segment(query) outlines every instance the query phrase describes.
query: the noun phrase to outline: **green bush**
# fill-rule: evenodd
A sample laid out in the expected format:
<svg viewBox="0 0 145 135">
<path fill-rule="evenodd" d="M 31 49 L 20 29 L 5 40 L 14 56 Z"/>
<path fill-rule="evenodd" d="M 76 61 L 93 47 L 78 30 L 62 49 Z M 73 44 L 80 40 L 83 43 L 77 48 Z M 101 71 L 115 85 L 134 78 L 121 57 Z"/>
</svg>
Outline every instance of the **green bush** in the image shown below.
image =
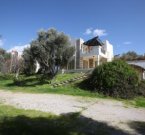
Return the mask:
<svg viewBox="0 0 145 135">
<path fill-rule="evenodd" d="M 143 96 L 145 97 L 145 81 L 141 81 L 141 82 L 138 87 L 137 90 L 138 88 L 138 95 Z"/>
<path fill-rule="evenodd" d="M 117 60 L 115 61 L 103 64 L 94 69 L 93 73 L 92 74 L 88 79 L 83 82 L 86 84 L 87 84 L 89 89 L 93 91 L 97 91 L 110 96 L 122 98 L 131 98 L 135 96 L 138 92 L 136 88 L 138 86 L 139 82 L 138 73 L 131 67 L 126 63 L 125 62 L 120 60 Z"/>
<path fill-rule="evenodd" d="M 20 77 L 20 74 L 18 78 L 14 77 L 13 80 L 13 84 L 14 84 L 18 86 L 24 85 L 23 84 L 24 80 L 24 76 L 21 75 Z"/>
<path fill-rule="evenodd" d="M 11 74 L 7 73 L 9 74 L 4 74 L 0 73 L 0 80 L 9 80 L 14 78 L 14 74 Z"/>
</svg>

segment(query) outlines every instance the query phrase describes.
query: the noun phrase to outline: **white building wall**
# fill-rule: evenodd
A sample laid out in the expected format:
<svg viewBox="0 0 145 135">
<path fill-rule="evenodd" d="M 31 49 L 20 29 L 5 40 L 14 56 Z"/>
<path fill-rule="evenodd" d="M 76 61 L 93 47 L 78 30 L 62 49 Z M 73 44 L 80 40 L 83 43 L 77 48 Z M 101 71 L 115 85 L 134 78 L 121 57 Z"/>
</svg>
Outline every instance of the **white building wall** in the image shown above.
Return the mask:
<svg viewBox="0 0 145 135">
<path fill-rule="evenodd" d="M 113 45 L 108 42 L 110 41 L 106 40 L 104 43 L 104 49 L 106 50 L 106 54 L 107 60 L 108 62 L 113 60 L 114 56 L 113 51 Z"/>
<path fill-rule="evenodd" d="M 94 55 L 99 55 L 107 59 L 107 61 L 112 61 L 114 56 L 113 53 L 113 46 L 108 42 L 110 41 L 106 41 L 104 45 L 102 46 L 94 46 L 90 52 L 85 51 L 81 51 L 80 55 L 81 53 L 81 57 L 86 57 Z M 101 49 L 104 50 L 105 53 L 102 52 Z"/>
<path fill-rule="evenodd" d="M 113 54 L 113 48 L 112 44 L 110 44 L 108 40 L 105 41 L 103 46 L 93 46 L 91 50 L 88 51 L 84 50 L 88 47 L 85 45 L 83 45 L 84 41 L 81 37 L 80 39 L 77 39 L 75 44 L 75 48 L 74 61 L 75 61 L 74 64 L 74 69 L 78 69 L 78 68 L 82 67 L 82 58 L 85 57 L 91 57 L 95 56 L 96 58 L 100 57 L 101 59 L 101 57 L 106 58 L 108 62 L 113 60 L 114 55 Z"/>
<path fill-rule="evenodd" d="M 80 61 L 81 53 L 83 50 L 83 46 L 84 40 L 80 38 L 81 39 L 76 40 L 75 51 L 75 69 L 81 68 L 80 67 Z"/>
</svg>

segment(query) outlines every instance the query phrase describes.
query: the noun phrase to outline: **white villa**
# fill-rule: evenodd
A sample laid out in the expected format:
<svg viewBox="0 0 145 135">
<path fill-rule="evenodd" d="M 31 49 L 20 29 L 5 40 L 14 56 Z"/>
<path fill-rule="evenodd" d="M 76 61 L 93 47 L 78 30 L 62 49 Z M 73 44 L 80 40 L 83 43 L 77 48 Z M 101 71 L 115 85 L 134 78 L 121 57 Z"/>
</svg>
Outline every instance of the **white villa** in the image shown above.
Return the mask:
<svg viewBox="0 0 145 135">
<path fill-rule="evenodd" d="M 97 36 L 85 42 L 83 41 L 85 40 L 81 39 L 76 40 L 75 45 L 75 49 L 76 49 L 75 53 L 68 66 L 68 69 L 88 69 L 93 68 L 99 65 L 104 62 L 108 62 L 112 61 L 114 57 L 113 52 L 113 48 L 112 44 L 110 44 L 108 40 L 107 40 L 103 42 L 100 40 L 98 36 Z"/>
</svg>

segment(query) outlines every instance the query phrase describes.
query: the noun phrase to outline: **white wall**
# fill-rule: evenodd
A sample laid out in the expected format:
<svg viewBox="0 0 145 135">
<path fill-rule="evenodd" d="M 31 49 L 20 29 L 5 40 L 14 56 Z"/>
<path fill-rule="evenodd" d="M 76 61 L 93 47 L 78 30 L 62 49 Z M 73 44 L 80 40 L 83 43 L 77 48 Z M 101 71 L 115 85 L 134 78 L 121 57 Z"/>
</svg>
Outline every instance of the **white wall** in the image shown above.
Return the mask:
<svg viewBox="0 0 145 135">
<path fill-rule="evenodd" d="M 75 55 L 75 67 L 76 67 L 75 69 L 79 67 L 80 65 L 79 61 L 81 57 L 90 57 L 99 55 L 107 59 L 108 62 L 113 60 L 114 57 L 113 52 L 113 45 L 109 43 L 109 41 L 107 40 L 105 41 L 103 46 L 94 46 L 90 52 L 84 50 L 85 47 L 82 47 L 86 45 L 83 45 L 84 41 L 84 40 L 80 38 L 81 39 L 76 40 L 76 46 L 75 44 L 76 51 L 74 57 Z M 101 50 L 102 47 L 105 51 L 105 52 L 104 54 Z"/>
<path fill-rule="evenodd" d="M 104 45 L 102 46 L 94 46 L 90 52 L 82 51 L 81 52 L 81 56 L 84 57 L 82 56 L 86 57 L 94 55 L 99 55 L 105 58 L 107 58 L 107 61 L 112 61 L 114 56 L 113 53 L 113 46 L 108 42 L 110 41 L 105 41 Z M 105 53 L 104 53 L 101 51 L 101 47 L 104 51 L 105 49 Z"/>
<path fill-rule="evenodd" d="M 104 45 L 105 43 L 104 48 L 106 51 L 107 60 L 108 62 L 113 60 L 114 56 L 113 51 L 113 45 L 108 42 L 110 41 L 106 40 L 104 43 Z"/>
</svg>

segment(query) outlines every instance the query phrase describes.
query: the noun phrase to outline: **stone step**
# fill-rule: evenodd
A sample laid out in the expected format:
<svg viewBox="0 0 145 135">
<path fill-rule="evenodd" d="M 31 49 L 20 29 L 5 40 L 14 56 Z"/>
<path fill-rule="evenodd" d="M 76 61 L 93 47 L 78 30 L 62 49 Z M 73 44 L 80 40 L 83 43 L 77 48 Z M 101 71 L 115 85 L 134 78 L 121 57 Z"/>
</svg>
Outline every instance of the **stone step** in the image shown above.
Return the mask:
<svg viewBox="0 0 145 135">
<path fill-rule="evenodd" d="M 78 80 L 88 77 L 88 76 L 89 75 L 85 74 L 78 77 L 75 77 L 71 79 L 67 80 L 57 83 L 52 84 L 53 87 L 56 87 L 68 84 L 76 81 L 77 80 Z"/>
</svg>

